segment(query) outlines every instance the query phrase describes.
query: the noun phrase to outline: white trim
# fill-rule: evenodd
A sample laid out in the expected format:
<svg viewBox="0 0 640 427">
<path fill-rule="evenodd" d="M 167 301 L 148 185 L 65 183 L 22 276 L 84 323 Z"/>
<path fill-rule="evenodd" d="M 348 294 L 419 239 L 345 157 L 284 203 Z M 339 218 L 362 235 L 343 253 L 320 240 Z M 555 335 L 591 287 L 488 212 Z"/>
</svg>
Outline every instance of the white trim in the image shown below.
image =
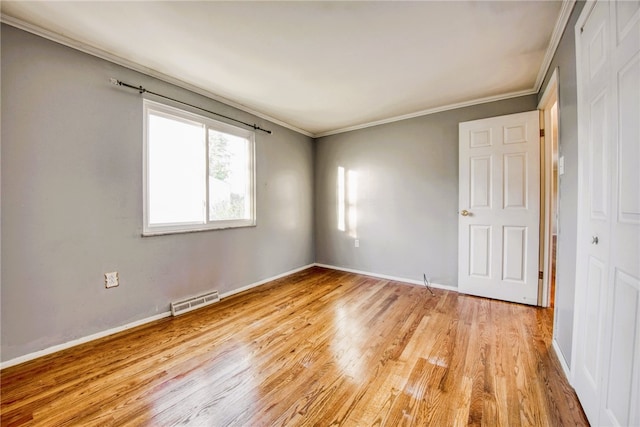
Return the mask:
<svg viewBox="0 0 640 427">
<path fill-rule="evenodd" d="M 537 93 L 539 91 L 544 81 L 544 78 L 548 72 L 550 66 L 560 41 L 565 30 L 574 7 L 576 0 L 563 0 L 561 10 L 557 20 L 541 66 L 539 70 L 534 88 Z"/>
<path fill-rule="evenodd" d="M 315 137 L 312 133 L 250 108 L 192 84 L 139 64 L 90 45 L 83 43 L 60 34 L 56 33 L 7 15 L 3 13 L 0 17 L 1 22 L 44 38 L 63 45 L 99 58 L 158 79 L 230 106 L 244 112 L 269 121 L 274 124 L 284 127 L 309 137 Z"/>
<path fill-rule="evenodd" d="M 50 31 L 5 14 L 0 14 L 0 21 L 17 28 L 91 55 L 128 68 L 207 97 L 242 111 L 266 120 L 312 138 L 318 138 L 381 125 L 465 107 L 514 98 L 538 93 L 549 68 L 559 42 L 567 24 L 576 0 L 564 0 L 563 4 L 533 88 L 519 91 L 436 107 L 385 119 L 318 133 L 313 133 L 302 129 L 223 97 L 176 78 L 143 66 L 87 44 L 77 41 L 63 35 Z"/>
<path fill-rule="evenodd" d="M 250 227 L 256 227 L 255 142 L 255 131 L 243 128 L 163 103 L 144 98 L 143 103 L 143 223 L 142 237 L 180 233 Z M 201 220 L 192 222 L 150 224 L 150 203 L 149 194 L 150 187 L 149 164 L 150 159 L 149 154 L 150 147 L 149 132 L 149 119 L 151 115 L 162 117 L 171 120 L 201 127 L 202 131 L 201 136 L 202 159 L 204 186 L 202 196 L 204 203 Z M 248 151 L 248 167 L 245 171 L 249 176 L 247 190 L 249 198 L 249 208 L 250 218 L 223 220 L 211 220 L 209 216 L 210 199 L 208 174 L 210 157 L 208 141 L 210 130 L 231 135 L 246 140 Z"/>
<path fill-rule="evenodd" d="M 559 147 L 559 122 L 560 108 L 559 99 L 558 68 L 556 66 L 545 88 L 537 108 L 544 114 L 541 128 L 545 130 L 543 149 L 544 156 L 541 160 L 541 189 L 544 199 L 544 211 L 540 211 L 541 225 L 541 238 L 542 258 L 539 270 L 544 272 L 541 287 L 541 296 L 540 307 L 550 307 L 551 276 L 552 264 L 551 265 L 552 245 L 553 213 L 551 209 L 552 204 L 557 211 L 557 199 L 553 200 L 553 148 L 552 144 L 553 138 L 553 129 L 551 121 L 551 101 L 555 102 L 557 106 L 556 124 L 558 131 L 557 147 Z M 555 306 L 553 313 L 557 314 Z"/>
<path fill-rule="evenodd" d="M 318 138 L 347 132 L 376 126 L 400 121 L 415 118 L 432 114 L 491 102 L 504 100 L 522 96 L 537 94 L 538 90 L 531 89 L 520 91 L 466 101 L 433 108 L 420 111 L 377 121 L 365 123 L 358 125 L 342 128 L 313 135 L 314 138 Z"/>
<path fill-rule="evenodd" d="M 557 93 L 559 88 L 558 81 L 558 77 L 559 67 L 556 67 L 553 72 L 545 88 L 538 104 L 537 109 L 540 110 L 544 108 L 548 102 L 548 98 L 553 95 L 553 90 L 555 87 L 556 95 L 556 99 L 558 94 Z"/>
<path fill-rule="evenodd" d="M 564 373 L 565 377 L 570 384 L 571 382 L 571 373 L 570 369 L 562 352 L 555 338 L 553 338 L 551 347 L 556 357 L 559 361 Z"/>
<path fill-rule="evenodd" d="M 171 316 L 171 312 L 167 311 L 156 315 L 103 331 L 53 346 L 34 352 L 0 363 L 0 370 L 26 362 L 89 342 L 95 340 L 146 324 Z M 316 264 L 308 264 L 300 267 L 262 280 L 243 287 L 239 288 L 220 294 L 220 299 L 245 291 L 278 279 L 307 269 L 312 267 Z"/>
<path fill-rule="evenodd" d="M 423 281 L 418 280 L 410 279 L 387 275 L 375 273 L 359 270 L 347 268 L 331 265 L 319 263 L 315 263 L 314 266 L 330 269 L 341 271 L 384 279 L 411 284 L 417 285 L 424 286 Z M 440 284 L 436 283 L 430 283 L 430 287 L 436 288 L 443 289 L 451 291 L 458 292 L 458 288 L 453 286 Z"/>
<path fill-rule="evenodd" d="M 225 292 L 220 294 L 220 298 L 222 299 L 251 289 L 262 285 L 281 278 L 288 276 L 315 266 L 315 264 L 311 263 L 283 273 L 253 283 L 248 285 Z"/>
<path fill-rule="evenodd" d="M 535 94 L 539 93 L 560 41 L 565 30 L 574 7 L 576 0 L 563 0 L 562 7 L 554 28 L 553 32 L 534 85 L 532 89 L 513 92 L 501 95 L 475 99 L 468 101 L 446 105 L 386 119 L 319 133 L 311 137 L 318 138 L 395 122 L 461 108 L 523 96 Z"/>
<path fill-rule="evenodd" d="M 4 369 L 13 366 L 29 361 L 57 352 L 111 335 L 164 318 L 171 316 L 171 312 L 167 311 L 159 314 L 136 321 L 117 327 L 106 330 L 70 341 L 49 347 L 45 349 L 14 358 L 4 362 L 0 363 L 0 369 Z"/>
<path fill-rule="evenodd" d="M 574 7 L 576 0 L 563 0 L 561 10 L 557 20 L 548 46 L 540 68 L 533 89 L 525 90 L 500 95 L 476 99 L 468 101 L 446 105 L 390 118 L 320 133 L 313 135 L 314 138 L 318 138 L 351 131 L 423 116 L 432 114 L 481 104 L 509 99 L 539 93 L 560 41 L 565 30 Z"/>
</svg>

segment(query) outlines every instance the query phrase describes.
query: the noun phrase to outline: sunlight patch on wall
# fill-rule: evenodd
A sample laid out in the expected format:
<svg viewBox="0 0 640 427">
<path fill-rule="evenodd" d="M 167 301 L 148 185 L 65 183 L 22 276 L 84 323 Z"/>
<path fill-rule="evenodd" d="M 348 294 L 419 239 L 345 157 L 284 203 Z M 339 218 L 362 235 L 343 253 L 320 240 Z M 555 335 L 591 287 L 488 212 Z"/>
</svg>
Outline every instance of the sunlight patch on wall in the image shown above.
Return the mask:
<svg viewBox="0 0 640 427">
<path fill-rule="evenodd" d="M 358 175 L 357 171 L 351 170 L 346 171 L 344 167 L 340 166 L 337 169 L 337 187 L 336 191 L 337 197 L 337 227 L 339 231 L 347 232 L 350 237 L 357 238 L 357 232 L 358 214 L 357 210 L 358 194 Z"/>
</svg>

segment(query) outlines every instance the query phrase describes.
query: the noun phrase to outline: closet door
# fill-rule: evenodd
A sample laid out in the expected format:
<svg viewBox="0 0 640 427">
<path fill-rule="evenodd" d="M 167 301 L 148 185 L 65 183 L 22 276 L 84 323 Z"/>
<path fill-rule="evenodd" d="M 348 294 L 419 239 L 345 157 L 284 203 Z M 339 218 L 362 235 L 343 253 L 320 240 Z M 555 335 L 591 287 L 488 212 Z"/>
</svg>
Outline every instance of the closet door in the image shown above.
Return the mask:
<svg viewBox="0 0 640 427">
<path fill-rule="evenodd" d="M 580 135 L 579 158 L 580 180 L 576 299 L 575 352 L 576 356 L 573 371 L 574 385 L 589 421 L 594 425 L 640 426 L 639 404 L 640 364 L 640 97 L 640 1 L 623 2 L 599 2 L 587 5 L 578 23 L 576 34 L 579 57 L 579 115 Z"/>
<path fill-rule="evenodd" d="M 608 285 L 610 289 L 606 336 L 609 341 L 605 345 L 605 389 L 601 402 L 601 425 L 640 426 L 640 385 L 640 184 L 640 1 L 610 1 L 611 41 L 611 69 L 610 88 L 614 122 L 612 136 L 612 195 L 609 268 Z"/>
</svg>

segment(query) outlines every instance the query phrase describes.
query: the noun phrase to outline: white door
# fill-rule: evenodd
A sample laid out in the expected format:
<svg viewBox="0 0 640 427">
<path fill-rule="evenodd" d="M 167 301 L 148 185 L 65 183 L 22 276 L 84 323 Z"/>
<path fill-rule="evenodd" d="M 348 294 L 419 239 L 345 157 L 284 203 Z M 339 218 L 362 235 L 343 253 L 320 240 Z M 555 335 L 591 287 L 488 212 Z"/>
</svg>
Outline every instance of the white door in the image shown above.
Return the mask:
<svg viewBox="0 0 640 427">
<path fill-rule="evenodd" d="M 613 172 L 609 170 L 611 151 L 606 142 L 610 134 L 611 117 L 607 91 L 609 72 L 608 47 L 602 46 L 608 38 L 608 4 L 597 3 L 581 35 L 582 55 L 583 60 L 580 69 L 582 82 L 581 105 L 587 118 L 581 125 L 588 127 L 580 134 L 581 152 L 582 170 L 582 184 L 578 207 L 581 217 L 578 245 L 578 263 L 584 265 L 576 271 L 576 292 L 581 299 L 576 309 L 581 311 L 577 341 L 576 362 L 574 372 L 574 385 L 584 410 L 592 425 L 596 426 L 599 415 L 599 397 L 602 384 L 603 350 L 605 343 L 606 284 L 608 275 L 610 198 L 610 176 Z"/>
<path fill-rule="evenodd" d="M 591 425 L 626 426 L 639 426 L 640 340 L 640 1 L 615 2 L 599 2 L 586 5 L 576 28 L 579 80 L 579 211 L 576 284 L 576 320 L 574 340 L 573 384 Z"/>
<path fill-rule="evenodd" d="M 529 112 L 459 123 L 459 290 L 464 293 L 497 299 L 535 305 L 538 301 L 538 279 L 540 163 L 539 111 Z"/>
</svg>

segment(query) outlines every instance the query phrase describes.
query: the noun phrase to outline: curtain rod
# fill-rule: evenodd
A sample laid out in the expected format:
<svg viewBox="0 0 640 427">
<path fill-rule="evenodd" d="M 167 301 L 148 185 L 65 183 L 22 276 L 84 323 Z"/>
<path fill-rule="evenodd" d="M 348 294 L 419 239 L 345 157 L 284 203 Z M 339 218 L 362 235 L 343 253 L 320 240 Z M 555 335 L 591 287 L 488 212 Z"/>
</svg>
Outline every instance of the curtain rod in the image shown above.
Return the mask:
<svg viewBox="0 0 640 427">
<path fill-rule="evenodd" d="M 238 123 L 242 124 L 255 130 L 264 132 L 268 134 L 272 134 L 272 131 L 264 129 L 255 124 L 252 124 L 227 116 L 196 106 L 173 98 L 148 90 L 141 86 L 136 87 L 136 86 L 126 83 L 114 78 L 110 78 L 110 82 L 115 85 L 121 86 L 133 89 L 138 90 L 140 94 L 147 93 L 194 108 L 232 121 Z"/>
</svg>

